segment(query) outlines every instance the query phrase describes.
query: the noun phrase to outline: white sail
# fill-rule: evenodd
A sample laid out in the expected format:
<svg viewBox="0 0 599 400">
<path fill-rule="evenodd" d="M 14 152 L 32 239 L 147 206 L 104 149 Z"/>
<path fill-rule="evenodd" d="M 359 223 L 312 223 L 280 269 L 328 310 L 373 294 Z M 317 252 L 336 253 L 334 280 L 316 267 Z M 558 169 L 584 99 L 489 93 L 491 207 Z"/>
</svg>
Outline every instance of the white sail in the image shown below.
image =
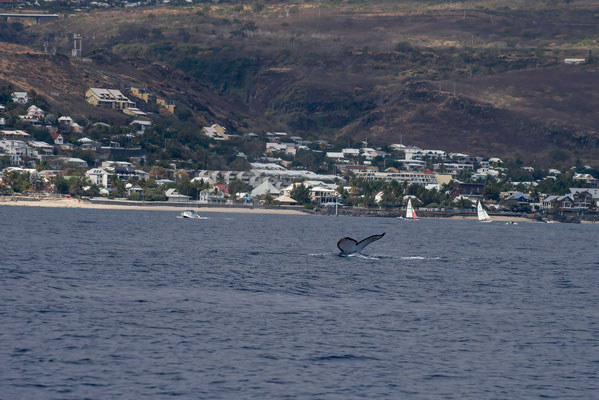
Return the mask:
<svg viewBox="0 0 599 400">
<path fill-rule="evenodd" d="M 481 202 L 479 200 L 477 207 L 478 220 L 480 221 L 489 222 L 491 221 L 491 219 L 488 214 L 484 209 L 482 206 Z"/>
<path fill-rule="evenodd" d="M 407 205 L 405 218 L 408 219 L 418 219 L 411 202 L 411 199 L 409 199 Z"/>
</svg>

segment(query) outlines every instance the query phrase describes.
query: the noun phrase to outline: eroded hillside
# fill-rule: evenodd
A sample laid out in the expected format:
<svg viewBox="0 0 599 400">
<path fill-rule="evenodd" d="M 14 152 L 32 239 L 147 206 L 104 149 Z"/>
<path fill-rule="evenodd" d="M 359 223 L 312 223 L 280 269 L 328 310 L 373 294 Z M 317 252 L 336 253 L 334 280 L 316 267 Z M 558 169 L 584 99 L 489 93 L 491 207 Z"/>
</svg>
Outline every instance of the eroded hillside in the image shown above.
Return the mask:
<svg viewBox="0 0 599 400">
<path fill-rule="evenodd" d="M 400 141 L 451 150 L 487 154 L 512 155 L 550 162 L 552 149 L 566 150 L 572 159 L 597 160 L 599 119 L 593 112 L 599 105 L 593 86 L 597 79 L 597 65 L 563 66 L 564 57 L 590 58 L 598 52 L 599 6 L 589 1 L 552 2 L 496 0 L 451 3 L 436 1 L 321 2 L 217 4 L 188 7 L 114 10 L 77 14 L 61 20 L 28 27 L 25 33 L 11 40 L 39 49 L 45 41 L 62 53 L 69 52 L 71 32 L 83 34 L 85 54 L 93 61 L 88 63 L 40 54 L 14 54 L 14 60 L 31 64 L 31 69 L 0 72 L 0 76 L 24 87 L 50 87 L 35 74 L 56 70 L 56 84 L 66 93 L 82 93 L 87 85 L 114 84 L 122 86 L 134 83 L 165 93 L 193 111 L 199 123 L 217 120 L 233 130 L 281 129 L 305 136 L 365 139 L 383 144 Z M 91 112 L 84 104 L 68 103 L 82 113 Z"/>
</svg>

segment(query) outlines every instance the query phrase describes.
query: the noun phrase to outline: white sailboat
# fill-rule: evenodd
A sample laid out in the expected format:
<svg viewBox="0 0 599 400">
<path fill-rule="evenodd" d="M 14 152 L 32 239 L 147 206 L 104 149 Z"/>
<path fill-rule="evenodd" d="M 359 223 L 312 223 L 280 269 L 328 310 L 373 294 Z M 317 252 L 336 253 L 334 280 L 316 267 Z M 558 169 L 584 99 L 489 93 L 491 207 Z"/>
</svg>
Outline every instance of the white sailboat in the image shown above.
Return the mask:
<svg viewBox="0 0 599 400">
<path fill-rule="evenodd" d="M 405 219 L 418 219 L 418 218 L 417 214 L 416 214 L 411 202 L 411 198 L 410 200 L 409 198 L 407 206 L 406 211 Z"/>
<path fill-rule="evenodd" d="M 491 218 L 490 217 L 487 212 L 486 212 L 482 206 L 481 202 L 479 200 L 477 207 L 478 220 L 481 222 L 492 222 Z"/>
</svg>

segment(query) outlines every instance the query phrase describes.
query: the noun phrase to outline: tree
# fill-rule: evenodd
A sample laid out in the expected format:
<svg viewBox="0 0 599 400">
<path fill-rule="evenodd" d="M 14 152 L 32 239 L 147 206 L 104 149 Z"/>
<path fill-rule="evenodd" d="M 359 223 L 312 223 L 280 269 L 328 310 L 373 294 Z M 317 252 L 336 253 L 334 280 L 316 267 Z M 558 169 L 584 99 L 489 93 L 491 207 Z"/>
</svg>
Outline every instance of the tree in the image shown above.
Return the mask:
<svg viewBox="0 0 599 400">
<path fill-rule="evenodd" d="M 269 190 L 264 194 L 263 199 L 264 203 L 268 205 L 270 205 L 274 203 L 274 199 Z"/>
<path fill-rule="evenodd" d="M 10 157 L 6 155 L 2 155 L 1 157 L 0 155 L 0 169 L 3 169 L 10 166 L 11 165 L 11 161 Z"/>
<path fill-rule="evenodd" d="M 31 188 L 35 191 L 41 190 L 43 187 L 43 181 L 41 177 L 36 173 L 32 173 L 34 174 L 30 174 L 29 179 L 31 186 Z"/>
<path fill-rule="evenodd" d="M 485 199 L 493 200 L 498 201 L 499 199 L 501 190 L 498 186 L 492 185 L 494 186 L 485 186 L 483 190 L 483 194 Z"/>
<path fill-rule="evenodd" d="M 69 186 L 67 181 L 63 176 L 57 175 L 54 179 L 54 189 L 55 193 L 60 194 L 67 194 L 69 191 Z"/>
<path fill-rule="evenodd" d="M 290 196 L 299 203 L 304 204 L 310 204 L 311 202 L 310 193 L 310 189 L 302 183 L 298 184 L 296 184 L 290 193 Z"/>
<path fill-rule="evenodd" d="M 236 159 L 232 161 L 229 165 L 230 169 L 234 171 L 247 171 L 251 169 L 252 167 L 250 163 L 244 158 L 240 157 L 237 157 Z"/>
<path fill-rule="evenodd" d="M 77 196 L 87 196 L 92 194 L 87 188 L 92 186 L 92 184 L 87 177 L 79 176 L 77 177 L 71 177 L 68 181 L 68 191 L 70 195 Z"/>
<path fill-rule="evenodd" d="M 146 201 L 164 201 L 167 199 L 164 190 L 159 187 L 151 187 L 146 189 L 144 193 L 144 197 Z"/>
<path fill-rule="evenodd" d="M 158 166 L 154 166 L 150 169 L 149 174 L 149 176 L 154 179 L 161 179 L 168 178 L 169 176 L 168 172 L 165 168 Z"/>
<path fill-rule="evenodd" d="M 116 175 L 112 175 L 111 177 L 110 175 L 110 180 L 112 188 L 112 192 L 115 196 L 120 198 L 125 197 L 126 190 L 125 183 L 119 179 Z"/>
<path fill-rule="evenodd" d="M 91 166 L 94 164 L 95 160 L 95 155 L 92 151 L 88 151 L 79 149 L 75 149 L 72 153 L 72 157 L 77 158 L 79 158 L 85 161 Z"/>
<path fill-rule="evenodd" d="M 456 207 L 460 209 L 463 209 L 472 208 L 473 206 L 471 201 L 467 199 L 462 197 L 456 203 Z"/>
<path fill-rule="evenodd" d="M 234 197 L 238 194 L 237 193 L 250 191 L 249 190 L 249 185 L 248 185 L 244 182 L 238 179 L 235 179 L 230 181 L 228 191 L 229 189 L 229 194 Z"/>
</svg>

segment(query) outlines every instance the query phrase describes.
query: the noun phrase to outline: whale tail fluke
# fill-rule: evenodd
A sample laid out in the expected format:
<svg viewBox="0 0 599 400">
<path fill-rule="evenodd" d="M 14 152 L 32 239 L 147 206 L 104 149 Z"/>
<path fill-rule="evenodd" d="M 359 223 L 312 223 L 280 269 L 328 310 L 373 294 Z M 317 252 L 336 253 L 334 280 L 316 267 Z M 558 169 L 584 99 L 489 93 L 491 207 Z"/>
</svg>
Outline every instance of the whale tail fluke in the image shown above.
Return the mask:
<svg viewBox="0 0 599 400">
<path fill-rule="evenodd" d="M 337 246 L 342 254 L 347 254 L 358 253 L 362 251 L 365 247 L 371 243 L 380 239 L 386 234 L 384 233 L 381 234 L 373 235 L 366 238 L 360 241 L 359 242 L 352 238 L 346 237 L 343 238 L 338 241 Z"/>
</svg>

